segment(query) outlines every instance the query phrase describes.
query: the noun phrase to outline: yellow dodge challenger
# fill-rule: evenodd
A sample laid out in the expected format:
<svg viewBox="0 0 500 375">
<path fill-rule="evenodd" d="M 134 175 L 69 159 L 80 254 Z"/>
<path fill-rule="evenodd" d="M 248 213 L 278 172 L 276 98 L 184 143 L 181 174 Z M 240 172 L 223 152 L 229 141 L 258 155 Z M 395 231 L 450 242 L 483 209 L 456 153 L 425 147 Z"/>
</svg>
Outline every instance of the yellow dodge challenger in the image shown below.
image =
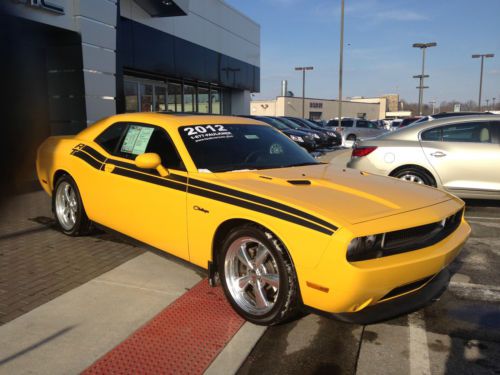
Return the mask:
<svg viewBox="0 0 500 375">
<path fill-rule="evenodd" d="M 470 228 L 464 219 L 464 202 L 438 189 L 349 169 L 341 169 L 319 162 L 277 130 L 259 121 L 239 117 L 136 113 L 112 116 L 98 122 L 75 135 L 50 137 L 38 148 L 37 171 L 41 185 L 52 198 L 54 215 L 62 231 L 71 236 L 88 234 L 94 225 L 116 231 L 207 269 L 212 285 L 219 280 L 231 305 L 245 319 L 258 324 L 269 325 L 288 320 L 304 307 L 351 321 L 367 321 L 387 318 L 422 306 L 444 290 L 450 277 L 447 268 L 469 236 Z"/>
</svg>

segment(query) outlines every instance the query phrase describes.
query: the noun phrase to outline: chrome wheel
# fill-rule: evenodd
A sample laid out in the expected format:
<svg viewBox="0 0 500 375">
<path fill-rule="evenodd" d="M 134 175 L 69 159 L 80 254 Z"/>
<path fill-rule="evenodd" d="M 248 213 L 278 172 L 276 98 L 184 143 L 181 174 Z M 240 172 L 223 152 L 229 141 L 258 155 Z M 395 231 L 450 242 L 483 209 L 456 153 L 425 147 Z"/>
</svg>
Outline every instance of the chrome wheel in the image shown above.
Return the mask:
<svg viewBox="0 0 500 375">
<path fill-rule="evenodd" d="M 425 184 L 424 180 L 421 177 L 414 174 L 406 173 L 408 174 L 406 174 L 399 176 L 399 179 L 407 181 L 412 182 L 419 184 Z"/>
<path fill-rule="evenodd" d="M 68 182 L 64 181 L 58 185 L 56 192 L 55 201 L 55 209 L 58 220 L 63 229 L 67 230 L 71 230 L 75 225 L 77 220 L 78 204 L 76 193 L 73 187 Z"/>
<path fill-rule="evenodd" d="M 224 262 L 224 268 L 225 282 L 234 302 L 243 310 L 247 313 L 255 315 L 261 316 L 269 312 L 274 306 L 278 298 L 280 287 L 280 280 L 279 269 L 275 258 L 270 250 L 260 241 L 252 237 L 239 237 L 231 243 L 227 251 Z"/>
</svg>

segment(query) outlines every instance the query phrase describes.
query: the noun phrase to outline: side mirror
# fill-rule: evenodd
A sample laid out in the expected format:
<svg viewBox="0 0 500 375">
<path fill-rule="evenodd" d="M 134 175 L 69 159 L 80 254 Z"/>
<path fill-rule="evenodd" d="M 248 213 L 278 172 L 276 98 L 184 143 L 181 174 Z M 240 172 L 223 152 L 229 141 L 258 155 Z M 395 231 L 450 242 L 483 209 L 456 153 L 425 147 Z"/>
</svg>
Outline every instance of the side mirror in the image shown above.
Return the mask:
<svg viewBox="0 0 500 375">
<path fill-rule="evenodd" d="M 159 155 L 155 153 L 145 153 L 138 155 L 135 159 L 135 164 L 138 168 L 145 169 L 156 169 L 161 176 L 164 177 L 168 176 L 169 172 L 161 163 L 161 159 Z"/>
</svg>

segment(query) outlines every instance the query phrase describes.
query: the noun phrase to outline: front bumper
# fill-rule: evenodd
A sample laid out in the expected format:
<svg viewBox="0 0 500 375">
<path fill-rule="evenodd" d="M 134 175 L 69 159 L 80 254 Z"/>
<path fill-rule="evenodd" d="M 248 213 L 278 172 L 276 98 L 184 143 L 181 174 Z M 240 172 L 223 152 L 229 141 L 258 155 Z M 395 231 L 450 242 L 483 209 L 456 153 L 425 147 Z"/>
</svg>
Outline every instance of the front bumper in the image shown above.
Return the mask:
<svg viewBox="0 0 500 375">
<path fill-rule="evenodd" d="M 406 287 L 412 284 L 438 274 L 454 260 L 470 234 L 470 227 L 463 217 L 461 223 L 455 231 L 439 242 L 427 247 L 398 254 L 375 259 L 353 262 L 348 262 L 346 258 L 346 244 L 353 237 L 341 229 L 335 233 L 329 246 L 315 268 L 298 270 L 299 281 L 302 299 L 305 306 L 328 313 L 356 313 L 379 304 L 388 306 L 389 299 L 395 300 L 412 293 L 423 285 L 417 285 L 410 291 Z M 378 226 L 388 228 L 391 221 L 404 222 L 409 224 L 419 216 L 428 217 L 433 212 L 440 210 L 439 217 L 446 217 L 456 212 L 460 208 L 454 199 L 435 206 L 419 210 L 419 214 L 412 212 L 379 220 L 383 225 Z M 374 222 L 364 223 L 366 232 L 371 229 L 376 230 L 377 226 Z"/>
<path fill-rule="evenodd" d="M 449 268 L 445 268 L 435 276 L 421 288 L 396 298 L 388 300 L 366 308 L 358 312 L 350 313 L 326 313 L 322 311 L 310 308 L 308 310 L 315 313 L 350 323 L 361 324 L 365 325 L 377 323 L 419 310 L 439 298 L 447 288 L 450 278 Z"/>
</svg>

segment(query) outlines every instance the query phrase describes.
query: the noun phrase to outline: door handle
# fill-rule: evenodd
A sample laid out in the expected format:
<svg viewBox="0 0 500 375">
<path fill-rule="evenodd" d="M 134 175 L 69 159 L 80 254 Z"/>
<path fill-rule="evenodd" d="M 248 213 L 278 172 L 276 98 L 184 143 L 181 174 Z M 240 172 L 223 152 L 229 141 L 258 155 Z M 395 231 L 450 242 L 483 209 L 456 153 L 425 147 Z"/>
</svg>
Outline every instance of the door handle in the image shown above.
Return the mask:
<svg viewBox="0 0 500 375">
<path fill-rule="evenodd" d="M 437 151 L 430 154 L 430 155 L 438 158 L 446 156 L 446 153 L 439 151 Z"/>
</svg>

